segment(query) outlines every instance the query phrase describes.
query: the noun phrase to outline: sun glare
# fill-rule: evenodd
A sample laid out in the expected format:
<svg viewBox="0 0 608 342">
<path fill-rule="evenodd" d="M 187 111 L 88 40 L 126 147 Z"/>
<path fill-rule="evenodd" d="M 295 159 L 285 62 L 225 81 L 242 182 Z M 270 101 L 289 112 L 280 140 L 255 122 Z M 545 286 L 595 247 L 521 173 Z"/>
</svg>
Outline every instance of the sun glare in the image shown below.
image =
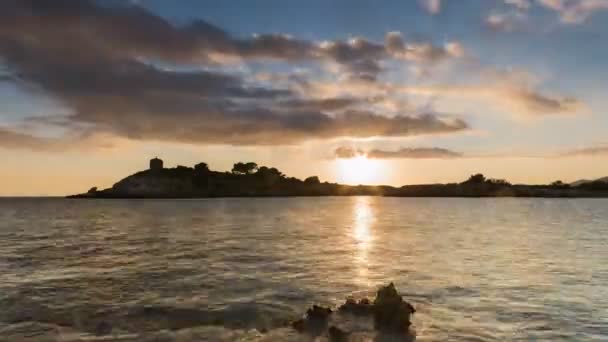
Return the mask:
<svg viewBox="0 0 608 342">
<path fill-rule="evenodd" d="M 381 162 L 377 160 L 370 159 L 363 155 L 362 155 L 348 159 L 339 159 L 337 162 L 339 182 L 352 185 L 367 184 L 376 184 L 381 183 L 384 172 Z"/>
</svg>

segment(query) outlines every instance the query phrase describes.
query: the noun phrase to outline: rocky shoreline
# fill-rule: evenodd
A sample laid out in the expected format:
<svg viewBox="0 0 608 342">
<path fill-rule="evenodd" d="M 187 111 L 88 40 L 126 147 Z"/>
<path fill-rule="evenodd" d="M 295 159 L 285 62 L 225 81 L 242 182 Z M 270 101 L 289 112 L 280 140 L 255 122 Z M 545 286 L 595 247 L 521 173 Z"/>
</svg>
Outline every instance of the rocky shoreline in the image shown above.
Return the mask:
<svg viewBox="0 0 608 342">
<path fill-rule="evenodd" d="M 304 317 L 291 323 L 291 327 L 300 333 L 312 337 L 325 337 L 332 342 L 348 342 L 352 332 L 333 321 L 332 316 L 337 314 L 354 316 L 372 320 L 376 336 L 375 341 L 389 340 L 394 341 L 415 341 L 415 332 L 410 329 L 412 324 L 411 319 L 416 310 L 409 302 L 404 301 L 402 297 L 398 292 L 393 283 L 382 287 L 377 292 L 376 298 L 372 301 L 367 298 L 357 300 L 351 297 L 335 311 L 331 308 L 314 305 L 307 311 Z"/>
<path fill-rule="evenodd" d="M 403 299 L 393 283 L 379 288 L 374 299 L 363 298 L 357 299 L 350 297 L 341 305 L 335 308 L 313 305 L 298 319 L 291 320 L 285 317 L 272 326 L 248 327 L 238 327 L 221 317 L 203 309 L 183 309 L 155 307 L 146 307 L 126 312 L 113 312 L 98 308 L 92 308 L 95 314 L 80 312 L 76 317 L 68 307 L 62 311 L 31 303 L 25 306 L 15 303 L 16 307 L 0 316 L 0 342 L 7 336 L 8 340 L 31 341 L 54 341 L 60 339 L 66 341 L 195 341 L 204 340 L 233 341 L 238 336 L 253 341 L 321 341 L 338 342 L 361 341 L 414 341 L 416 336 L 411 319 L 416 311 L 413 305 Z"/>
</svg>

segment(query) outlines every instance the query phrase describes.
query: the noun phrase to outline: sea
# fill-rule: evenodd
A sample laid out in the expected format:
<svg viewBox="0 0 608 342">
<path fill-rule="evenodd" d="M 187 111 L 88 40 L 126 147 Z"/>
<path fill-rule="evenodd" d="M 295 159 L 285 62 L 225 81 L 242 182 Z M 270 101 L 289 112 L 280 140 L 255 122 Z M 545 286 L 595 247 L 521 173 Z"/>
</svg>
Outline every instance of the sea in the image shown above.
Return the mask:
<svg viewBox="0 0 608 342">
<path fill-rule="evenodd" d="M 373 298 L 379 287 L 393 282 L 405 300 L 416 308 L 412 328 L 417 341 L 608 341 L 608 199 L 435 198 L 313 197 L 305 198 L 239 198 L 183 200 L 75 200 L 56 198 L 0 198 L 0 341 L 326 341 L 328 337 L 299 334 L 289 326 L 313 304 L 337 307 L 348 297 Z M 333 322 L 350 333 L 351 341 L 379 341 L 371 325 L 360 319 L 345 319 Z"/>
</svg>

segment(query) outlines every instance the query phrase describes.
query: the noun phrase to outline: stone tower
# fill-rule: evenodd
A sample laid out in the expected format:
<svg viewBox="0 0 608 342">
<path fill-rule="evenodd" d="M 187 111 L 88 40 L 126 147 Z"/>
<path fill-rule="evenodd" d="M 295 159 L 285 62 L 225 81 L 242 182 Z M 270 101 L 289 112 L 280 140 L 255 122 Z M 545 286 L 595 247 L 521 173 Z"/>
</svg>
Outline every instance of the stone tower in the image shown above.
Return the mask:
<svg viewBox="0 0 608 342">
<path fill-rule="evenodd" d="M 150 160 L 150 170 L 155 170 L 153 171 L 162 170 L 163 168 L 163 161 L 160 159 L 155 157 L 155 158 Z"/>
</svg>

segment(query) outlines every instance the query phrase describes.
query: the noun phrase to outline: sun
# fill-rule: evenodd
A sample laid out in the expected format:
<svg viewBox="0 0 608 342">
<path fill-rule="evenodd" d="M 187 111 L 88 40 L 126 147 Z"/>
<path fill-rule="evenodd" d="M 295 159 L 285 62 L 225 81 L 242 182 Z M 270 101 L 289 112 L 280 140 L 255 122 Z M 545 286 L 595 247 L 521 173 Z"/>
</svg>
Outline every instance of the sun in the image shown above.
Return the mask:
<svg viewBox="0 0 608 342">
<path fill-rule="evenodd" d="M 384 173 L 384 169 L 380 161 L 367 158 L 365 155 L 360 155 L 353 158 L 345 159 L 339 159 L 337 162 L 337 167 L 338 179 L 340 183 L 355 185 L 364 184 L 379 184 L 381 181 Z"/>
</svg>

